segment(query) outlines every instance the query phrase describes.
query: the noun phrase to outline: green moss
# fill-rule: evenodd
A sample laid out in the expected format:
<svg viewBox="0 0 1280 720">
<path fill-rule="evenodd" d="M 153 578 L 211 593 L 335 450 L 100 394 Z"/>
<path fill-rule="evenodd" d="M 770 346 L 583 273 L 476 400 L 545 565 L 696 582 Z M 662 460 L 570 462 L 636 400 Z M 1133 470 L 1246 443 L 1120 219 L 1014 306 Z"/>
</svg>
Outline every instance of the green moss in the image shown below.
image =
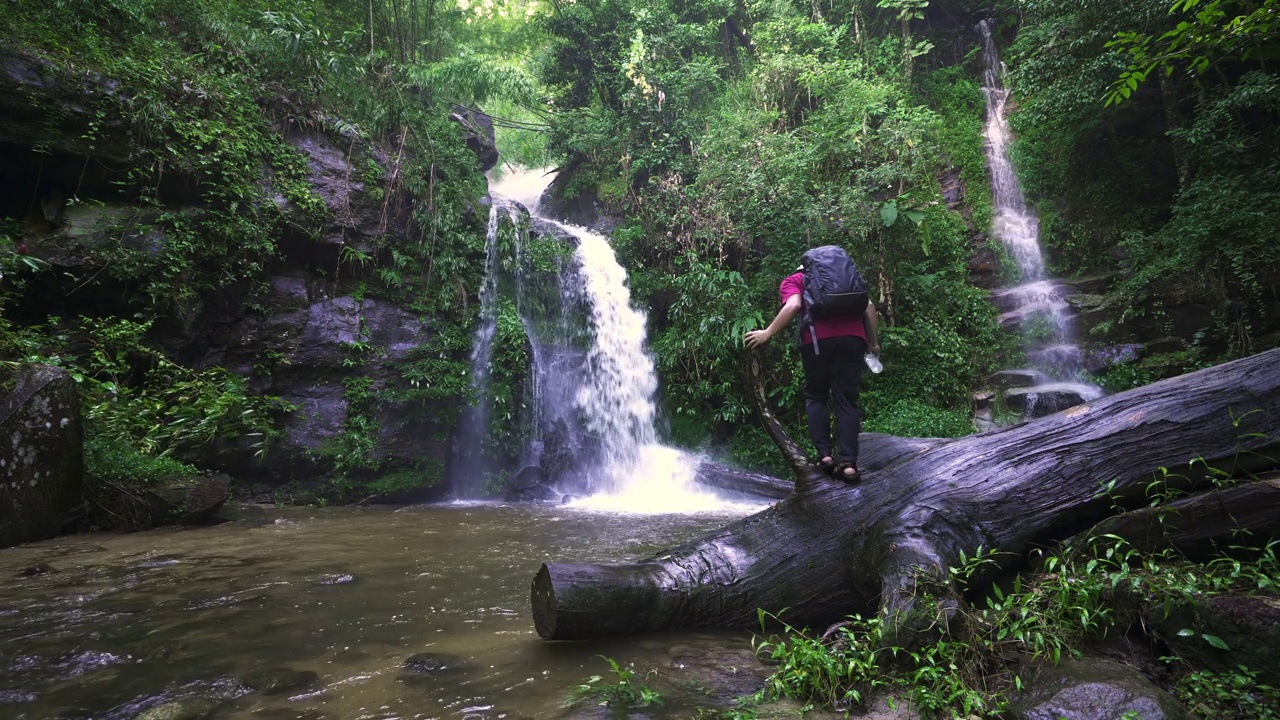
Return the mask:
<svg viewBox="0 0 1280 720">
<path fill-rule="evenodd" d="M 91 435 L 84 443 L 86 474 L 102 480 L 133 486 L 143 486 L 166 480 L 195 477 L 201 474 L 197 468 L 166 455 L 153 455 L 140 452 L 129 444 L 117 439 Z"/>
</svg>

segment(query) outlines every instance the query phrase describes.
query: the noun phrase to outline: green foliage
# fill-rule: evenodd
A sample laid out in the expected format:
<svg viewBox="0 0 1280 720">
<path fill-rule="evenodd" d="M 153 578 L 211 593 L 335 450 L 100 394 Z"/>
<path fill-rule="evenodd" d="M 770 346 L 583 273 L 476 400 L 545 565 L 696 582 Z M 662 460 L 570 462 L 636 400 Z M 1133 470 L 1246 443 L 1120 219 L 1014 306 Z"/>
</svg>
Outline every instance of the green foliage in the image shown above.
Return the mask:
<svg viewBox="0 0 1280 720">
<path fill-rule="evenodd" d="M 287 409 L 274 397 L 250 397 L 244 378 L 217 367 L 195 371 L 176 364 L 146 342 L 151 322 L 135 322 L 116 318 L 100 320 L 84 317 L 65 329 L 57 318 L 51 318 L 48 326 L 30 328 L 15 347 L 28 354 L 15 359 L 25 362 L 42 362 L 64 366 L 80 386 L 88 434 L 113 447 L 126 446 L 146 455 L 166 455 L 177 452 L 190 452 L 219 438 L 253 437 L 258 453 L 265 453 L 274 434 L 273 413 Z M 85 349 L 76 355 L 42 355 L 49 348 L 66 348 L 72 335 L 81 339 Z"/>
<path fill-rule="evenodd" d="M 526 400 L 525 385 L 531 362 L 526 334 L 514 301 L 503 297 L 498 309 L 497 322 L 493 339 L 488 392 L 490 407 L 490 426 L 486 434 L 484 452 L 490 457 L 513 462 L 528 436 L 530 421 Z"/>
<path fill-rule="evenodd" d="M 950 639 L 942 624 L 932 628 L 918 650 L 894 644 L 892 629 L 880 618 L 865 619 L 856 614 L 817 637 L 784 624 L 786 636 L 752 641 L 758 654 L 778 664 L 761 693 L 763 699 L 790 697 L 809 703 L 845 710 L 865 710 L 868 701 L 883 692 L 902 694 L 926 717 L 979 717 L 1002 711 L 1008 699 L 1001 692 L 992 692 L 983 685 L 992 667 L 971 643 Z M 769 616 L 761 611 L 762 629 Z M 920 598 L 927 605 L 932 599 Z"/>
<path fill-rule="evenodd" d="M 1204 565 L 1192 564 L 1170 553 L 1142 554 L 1116 535 L 1099 535 L 1042 558 L 1039 572 L 1028 580 L 1016 579 L 1011 588 L 993 587 L 982 608 L 962 605 L 951 619 L 935 599 L 927 594 L 916 598 L 919 611 L 938 620 L 907 648 L 881 619 L 854 616 L 818 637 L 784 624 L 784 636 L 765 635 L 754 642 L 758 653 L 778 664 L 758 699 L 785 697 L 838 708 L 859 708 L 878 692 L 906 696 L 925 716 L 962 718 L 1000 713 L 1021 681 L 1003 660 L 1014 652 L 1054 662 L 1091 639 L 1123 631 L 1144 606 L 1156 612 L 1178 605 L 1194 605 L 1198 599 L 1215 593 L 1249 591 L 1274 592 L 1280 585 L 1276 541 L 1256 549 L 1238 547 Z M 1190 673 L 1177 684 L 1180 694 L 1201 699 L 1198 709 L 1204 717 L 1270 718 L 1268 702 L 1277 691 L 1257 684 L 1254 675 L 1244 670 L 1232 674 Z M 962 552 L 951 574 L 959 588 L 997 560 L 981 548 L 970 557 Z M 1216 646 L 1223 641 L 1206 633 L 1205 642 Z M 778 619 L 761 611 L 762 632 L 766 621 Z"/>
<path fill-rule="evenodd" d="M 439 460 L 425 459 L 415 467 L 407 468 L 385 474 L 368 484 L 368 490 L 374 494 L 381 495 L 392 495 L 425 488 L 433 487 L 443 480 L 444 474 L 444 466 Z"/>
<path fill-rule="evenodd" d="M 959 437 L 973 433 L 973 420 L 967 409 L 953 409 L 941 408 L 916 400 L 905 398 L 883 405 L 879 402 L 881 396 L 873 395 L 864 402 L 867 408 L 868 418 L 863 427 L 864 432 L 876 432 L 907 437 Z"/>
<path fill-rule="evenodd" d="M 1168 10 L 1171 15 L 1180 14 L 1181 18 L 1176 26 L 1156 38 L 1146 33 L 1121 30 L 1107 46 L 1121 48 L 1130 55 L 1129 65 L 1112 86 L 1107 95 L 1106 105 L 1123 102 L 1156 70 L 1169 76 L 1180 69 L 1193 76 L 1205 73 L 1212 65 L 1228 60 L 1244 61 L 1274 58 L 1280 50 L 1280 4 L 1273 0 L 1174 0 Z"/>
<path fill-rule="evenodd" d="M 601 655 L 600 657 L 608 663 L 613 677 L 613 681 L 606 681 L 602 675 L 593 675 L 584 683 L 575 688 L 574 697 L 590 697 L 599 699 L 601 705 L 616 707 L 627 707 L 661 705 L 663 701 L 660 694 L 639 682 L 636 678 L 636 671 L 630 666 L 624 667 L 614 659 Z"/>
<path fill-rule="evenodd" d="M 1257 672 L 1240 665 L 1238 670 L 1229 672 L 1197 671 L 1185 675 L 1174 687 L 1173 692 L 1192 712 L 1201 717 L 1228 720 L 1275 720 L 1280 717 L 1280 689 L 1257 682 Z"/>
<path fill-rule="evenodd" d="M 143 486 L 152 484 L 158 481 L 198 476 L 199 472 L 195 467 L 168 456 L 145 454 L 121 439 L 96 436 L 86 437 L 84 446 L 86 474 L 103 481 L 121 483 L 131 486 Z"/>
<path fill-rule="evenodd" d="M 1276 75 L 1265 59 L 1278 45 L 1272 1 L 1143 0 L 1081 5 L 1037 1 L 1020 3 L 1021 28 L 1007 55 L 1021 107 L 1010 120 L 1020 135 L 1014 154 L 1028 195 L 1041 206 L 1042 237 L 1063 272 L 1124 270 L 1127 276 L 1119 291 L 1126 305 L 1137 307 L 1159 303 L 1202 302 L 1217 308 L 1221 319 L 1210 332 L 1209 344 L 1228 358 L 1251 352 L 1257 327 L 1275 323 L 1275 243 L 1265 240 L 1277 221 L 1280 205 L 1273 191 L 1280 162 L 1275 141 Z M 1120 244 L 1129 257 L 1112 252 Z"/>
<path fill-rule="evenodd" d="M 82 317 L 72 324 L 51 317 L 47 324 L 16 329 L 0 322 L 0 363 L 11 365 L 34 362 L 63 366 L 79 386 L 85 425 L 87 470 L 103 481 L 146 484 L 161 478 L 195 476 L 196 469 L 176 457 L 198 457 L 203 447 L 217 440 L 249 438 L 259 455 L 268 451 L 271 440 L 279 434 L 273 418 L 292 409 L 277 398 L 251 395 L 244 378 L 217 367 L 194 370 L 178 365 L 148 342 L 151 321 L 138 322 L 116 318 L 98 319 Z"/>
<path fill-rule="evenodd" d="M 620 258 L 631 271 L 634 296 L 654 307 L 652 345 L 663 382 L 664 404 L 681 443 L 729 442 L 739 463 L 760 463 L 747 434 L 733 427 L 751 416 L 740 387 L 743 333 L 767 324 L 778 307 L 777 288 L 807 247 L 842 244 L 860 264 L 889 325 L 883 337 L 887 376 L 867 381 L 868 421 L 889 407 L 897 415 L 886 426 L 916 425 L 918 432 L 966 433 L 956 419 L 969 408 L 968 391 L 1010 343 L 995 330 L 994 312 L 981 293 L 967 289 L 963 269 L 970 252 L 970 222 L 940 203 L 939 169 L 949 161 L 971 187 L 982 223 L 989 214 L 980 131 L 982 99 L 978 86 L 959 69 L 924 75 L 924 99 L 905 81 L 910 63 L 932 41 L 913 36 L 907 44 L 896 36 L 925 6 L 918 2 L 882 4 L 881 9 L 850 8 L 866 34 L 854 40 L 852 27 L 782 5 L 754 5 L 744 9 L 659 4 L 632 15 L 618 1 L 562 5 L 545 21 L 555 44 L 543 75 L 561 112 L 553 118 L 548 147 L 573 169 L 567 194 L 589 189 L 610 206 L 625 208 L 628 220 L 613 235 Z M 766 350 L 766 374 L 779 419 L 794 431 L 803 425 L 798 353 L 789 341 L 781 339 Z M 722 43 L 726 12 L 752 48 Z"/>
</svg>

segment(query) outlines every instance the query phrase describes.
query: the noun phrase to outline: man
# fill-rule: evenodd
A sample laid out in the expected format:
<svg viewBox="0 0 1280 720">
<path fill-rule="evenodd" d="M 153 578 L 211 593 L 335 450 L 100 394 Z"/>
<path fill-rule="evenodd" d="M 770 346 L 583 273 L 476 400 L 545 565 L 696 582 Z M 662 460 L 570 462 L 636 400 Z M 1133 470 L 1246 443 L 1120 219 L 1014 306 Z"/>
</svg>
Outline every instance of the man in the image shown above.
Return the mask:
<svg viewBox="0 0 1280 720">
<path fill-rule="evenodd" d="M 860 474 L 857 465 L 859 435 L 861 431 L 862 413 L 858 405 L 859 386 L 866 351 L 879 354 L 877 315 L 873 305 L 868 304 L 863 314 L 812 319 L 801 331 L 801 354 L 804 373 L 807 422 L 811 439 L 817 450 L 819 466 L 848 483 L 856 482 Z M 782 281 L 780 288 L 782 308 L 767 328 L 746 333 L 745 344 L 752 349 L 762 346 L 806 309 L 804 297 L 804 266 Z M 832 454 L 830 413 L 828 401 L 834 399 L 837 451 Z"/>
</svg>

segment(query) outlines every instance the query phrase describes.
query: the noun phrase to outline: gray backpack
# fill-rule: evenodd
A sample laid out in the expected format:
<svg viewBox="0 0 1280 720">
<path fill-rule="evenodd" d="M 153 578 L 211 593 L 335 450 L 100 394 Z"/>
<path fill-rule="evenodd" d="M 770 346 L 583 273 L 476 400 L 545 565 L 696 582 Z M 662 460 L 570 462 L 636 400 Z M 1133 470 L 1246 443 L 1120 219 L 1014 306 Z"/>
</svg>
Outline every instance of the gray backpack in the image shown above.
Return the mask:
<svg viewBox="0 0 1280 720">
<path fill-rule="evenodd" d="M 812 326 L 812 320 L 836 317 L 861 316 L 869 304 L 868 287 L 853 261 L 842 247 L 831 245 L 810 249 L 801 257 L 804 276 L 804 295 L 805 309 L 801 327 Z M 817 346 L 815 337 L 814 349 L 816 353 Z"/>
</svg>

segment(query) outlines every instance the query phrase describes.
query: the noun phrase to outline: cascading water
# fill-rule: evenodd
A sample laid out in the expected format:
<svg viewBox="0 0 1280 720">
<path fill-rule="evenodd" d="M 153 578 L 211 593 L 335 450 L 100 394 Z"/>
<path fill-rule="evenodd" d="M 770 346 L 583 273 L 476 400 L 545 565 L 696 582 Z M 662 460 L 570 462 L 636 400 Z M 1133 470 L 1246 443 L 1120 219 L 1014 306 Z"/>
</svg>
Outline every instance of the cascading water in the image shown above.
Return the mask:
<svg viewBox="0 0 1280 720">
<path fill-rule="evenodd" d="M 456 492 L 465 497 L 476 497 L 483 493 L 485 480 L 490 469 L 479 442 L 486 432 L 490 419 L 489 385 L 494 335 L 497 327 L 498 233 L 502 217 L 512 218 L 516 208 L 510 203 L 495 198 L 491 204 L 486 239 L 486 270 L 479 294 L 480 299 L 479 322 L 473 342 L 470 360 L 473 391 L 478 402 L 467 407 L 461 414 L 452 484 Z"/>
<path fill-rule="evenodd" d="M 1033 384 L 1027 393 L 1027 415 L 1035 414 L 1035 403 L 1043 396 L 1089 401 L 1102 396 L 1104 392 L 1094 384 L 1087 382 L 1082 353 L 1074 340 L 1074 319 L 1060 284 L 1047 277 L 1043 255 L 1039 242 L 1039 219 L 1028 207 L 1009 155 L 1011 132 L 1006 117 L 1006 106 L 1010 93 L 1002 81 L 1003 67 L 992 31 L 993 20 L 987 19 L 978 25 L 983 39 L 984 78 L 983 85 L 986 107 L 985 135 L 987 159 L 992 179 L 993 233 L 1016 263 L 1021 274 L 1021 284 L 994 292 L 993 296 L 1002 311 L 1000 320 L 1003 325 L 1021 327 L 1027 357 L 1032 366 L 1027 374 Z"/>
<path fill-rule="evenodd" d="M 510 288 L 529 343 L 531 366 L 525 401 L 531 437 L 522 454 L 522 464 L 535 466 L 573 497 L 573 505 L 622 512 L 695 512 L 723 509 L 734 504 L 700 489 L 694 480 L 702 458 L 659 444 L 655 427 L 657 381 L 653 359 L 646 350 L 646 315 L 632 305 L 626 276 L 606 238 L 594 232 L 537 215 L 537 201 L 552 178 L 542 170 L 512 173 L 490 189 L 494 199 L 487 252 L 487 274 L 481 294 L 481 319 L 472 356 L 475 387 L 483 401 L 467 414 L 477 416 L 475 425 L 464 424 L 463 431 L 482 430 L 488 421 L 483 395 L 491 361 L 498 295 Z M 573 245 L 573 256 L 560 258 L 548 269 L 545 251 L 539 256 L 530 237 L 518 236 L 515 245 L 514 276 L 504 282 L 497 227 L 515 202 L 529 208 L 535 232 L 560 235 Z"/>
</svg>

